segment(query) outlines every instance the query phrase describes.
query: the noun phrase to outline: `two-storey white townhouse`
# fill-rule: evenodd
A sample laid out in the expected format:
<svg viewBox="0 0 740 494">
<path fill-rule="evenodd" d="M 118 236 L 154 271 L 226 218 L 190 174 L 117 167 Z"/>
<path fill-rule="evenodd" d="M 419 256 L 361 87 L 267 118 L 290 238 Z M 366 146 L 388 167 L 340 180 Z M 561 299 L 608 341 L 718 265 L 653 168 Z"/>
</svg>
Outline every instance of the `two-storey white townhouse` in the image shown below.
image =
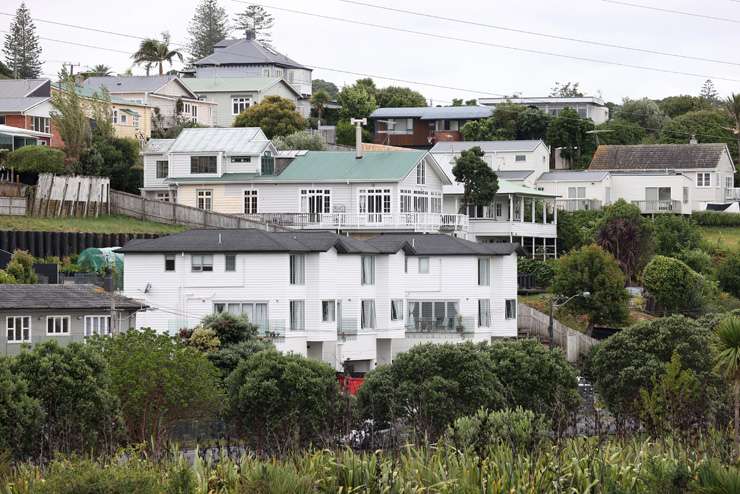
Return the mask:
<svg viewBox="0 0 740 494">
<path fill-rule="evenodd" d="M 516 244 L 480 244 L 441 234 L 383 234 L 363 241 L 325 231 L 269 232 L 245 229 L 239 230 L 195 230 L 150 240 L 132 240 L 120 251 L 125 255 L 124 293 L 150 307 L 137 315 L 136 325 L 171 333 L 196 326 L 204 315 L 224 311 L 245 315 L 283 351 L 289 351 L 327 362 L 338 370 L 345 368 L 364 373 L 418 343 L 431 342 L 489 341 L 493 338 L 517 336 L 517 248 Z"/>
</svg>

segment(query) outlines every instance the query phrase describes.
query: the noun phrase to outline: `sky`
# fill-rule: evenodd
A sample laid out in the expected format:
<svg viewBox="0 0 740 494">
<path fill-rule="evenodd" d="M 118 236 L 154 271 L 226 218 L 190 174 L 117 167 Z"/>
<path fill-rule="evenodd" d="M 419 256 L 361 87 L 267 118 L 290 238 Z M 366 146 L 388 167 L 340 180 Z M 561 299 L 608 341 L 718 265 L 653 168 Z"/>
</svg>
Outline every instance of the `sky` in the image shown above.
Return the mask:
<svg viewBox="0 0 740 494">
<path fill-rule="evenodd" d="M 272 33 L 273 47 L 302 64 L 317 67 L 312 77 L 332 81 L 340 87 L 360 77 L 339 70 L 373 75 L 378 86 L 405 85 L 420 91 L 434 104 L 449 104 L 453 98 L 471 98 L 501 95 L 546 96 L 556 82 L 578 81 L 584 94 L 602 96 L 606 101 L 621 102 L 623 98 L 658 98 L 679 94 L 698 94 L 705 79 L 712 78 L 721 97 L 740 90 L 740 60 L 737 49 L 740 39 L 740 0 L 622 0 L 623 4 L 609 0 L 459 0 L 453 1 L 425 0 L 361 0 L 375 5 L 408 10 L 446 18 L 434 19 L 331 0 L 264 0 L 264 4 L 276 19 Z M 187 27 L 199 0 L 87 0 L 26 0 L 42 43 L 45 75 L 53 78 L 65 61 L 89 67 L 103 63 L 122 73 L 131 66 L 130 54 L 136 50 L 139 40 L 46 23 L 40 20 L 61 22 L 145 37 L 168 31 L 174 43 L 187 42 Z M 722 63 L 666 56 L 548 38 L 453 22 L 451 18 L 515 29 L 728 62 Z M 277 7 L 432 34 L 426 36 L 330 20 L 277 9 Z M 698 74 L 681 75 L 565 58 L 520 50 L 543 51 L 570 56 Z M 231 17 L 246 7 L 246 1 L 219 0 Z M 628 3 L 693 13 L 700 17 L 632 7 Z M 2 14 L 13 13 L 19 4 L 14 0 L 5 0 L 0 10 Z M 390 81 L 381 76 L 455 88 L 450 89 Z M 0 14 L 0 31 L 7 31 L 11 18 Z M 65 45 L 51 39 L 91 45 L 87 47 Z M 506 45 L 519 51 L 489 45 Z M 134 74 L 144 70 L 134 66 Z"/>
</svg>

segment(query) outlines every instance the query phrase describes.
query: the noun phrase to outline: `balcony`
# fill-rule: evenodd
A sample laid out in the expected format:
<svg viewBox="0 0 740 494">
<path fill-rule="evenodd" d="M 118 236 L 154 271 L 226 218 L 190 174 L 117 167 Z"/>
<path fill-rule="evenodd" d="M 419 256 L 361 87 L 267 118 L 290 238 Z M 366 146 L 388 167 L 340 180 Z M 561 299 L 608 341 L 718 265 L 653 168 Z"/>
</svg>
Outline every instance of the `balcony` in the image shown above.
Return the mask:
<svg viewBox="0 0 740 494">
<path fill-rule="evenodd" d="M 740 201 L 740 188 L 726 188 L 724 193 L 725 201 Z"/>
<path fill-rule="evenodd" d="M 467 216 L 459 214 L 425 213 L 365 213 L 361 214 L 353 213 L 261 213 L 257 214 L 245 215 L 248 219 L 271 223 L 279 226 L 305 229 L 336 230 L 394 230 L 424 232 L 437 231 L 454 232 L 467 231 L 469 223 Z"/>
<path fill-rule="evenodd" d="M 271 319 L 267 321 L 258 321 L 254 323 L 258 326 L 258 335 L 269 338 L 284 338 L 288 329 L 285 320 L 275 320 Z"/>
<path fill-rule="evenodd" d="M 642 214 L 682 214 L 682 206 L 681 201 L 675 200 L 643 200 L 641 201 L 631 201 L 632 204 L 638 206 Z"/>
<path fill-rule="evenodd" d="M 475 329 L 475 318 L 471 317 L 466 317 L 458 316 L 456 317 L 432 318 L 410 318 L 406 323 L 405 329 L 407 333 L 431 333 L 460 334 L 473 333 Z"/>
<path fill-rule="evenodd" d="M 591 210 L 600 210 L 602 207 L 602 202 L 595 199 L 557 199 L 555 202 L 558 210 L 569 212 Z"/>
</svg>

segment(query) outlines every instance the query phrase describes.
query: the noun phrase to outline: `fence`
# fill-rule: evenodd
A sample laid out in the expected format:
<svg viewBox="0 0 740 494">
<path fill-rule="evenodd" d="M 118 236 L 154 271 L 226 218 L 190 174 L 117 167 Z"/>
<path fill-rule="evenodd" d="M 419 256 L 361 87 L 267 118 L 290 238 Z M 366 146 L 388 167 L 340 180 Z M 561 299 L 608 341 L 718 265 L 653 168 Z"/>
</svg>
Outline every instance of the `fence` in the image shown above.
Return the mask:
<svg viewBox="0 0 740 494">
<path fill-rule="evenodd" d="M 109 178 L 103 177 L 68 176 L 58 176 L 46 174 L 40 174 L 35 190 L 31 214 L 35 216 L 83 216 L 104 214 L 109 213 L 109 200 L 110 182 Z"/>
<path fill-rule="evenodd" d="M 111 190 L 110 195 L 111 200 L 110 207 L 110 213 L 124 215 L 144 220 L 160 223 L 185 225 L 185 226 L 205 228 L 254 228 L 269 231 L 290 231 L 290 228 L 275 225 L 238 216 L 214 212 L 174 203 L 148 199 L 142 196 Z"/>
<path fill-rule="evenodd" d="M 554 319 L 553 326 L 553 340 L 556 345 L 563 349 L 569 362 L 576 362 L 579 357 L 587 354 L 598 341 L 580 332 L 570 328 L 562 324 L 558 321 Z M 541 340 L 549 340 L 548 325 L 549 327 L 549 316 L 529 306 L 520 303 L 518 306 L 518 315 L 517 320 L 519 332 L 524 334 L 528 334 Z"/>
<path fill-rule="evenodd" d="M 27 211 L 27 198 L 23 197 L 8 197 L 0 196 L 0 215 L 21 216 L 25 216 Z"/>
<path fill-rule="evenodd" d="M 119 233 L 108 234 L 92 233 L 66 232 L 32 231 L 0 231 L 0 249 L 11 252 L 18 249 L 28 251 L 35 257 L 47 257 L 51 256 L 62 257 L 78 254 L 83 250 L 90 247 L 108 247 L 123 246 L 127 241 L 137 238 L 155 238 L 160 235 Z"/>
</svg>

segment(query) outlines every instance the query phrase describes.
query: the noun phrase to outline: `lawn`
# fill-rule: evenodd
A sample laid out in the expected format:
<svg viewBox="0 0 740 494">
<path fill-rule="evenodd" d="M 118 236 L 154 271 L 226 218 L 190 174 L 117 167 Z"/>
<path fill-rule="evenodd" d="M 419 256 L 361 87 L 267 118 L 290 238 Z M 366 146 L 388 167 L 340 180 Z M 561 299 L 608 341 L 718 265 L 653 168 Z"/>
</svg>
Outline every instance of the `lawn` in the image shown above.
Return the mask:
<svg viewBox="0 0 740 494">
<path fill-rule="evenodd" d="M 0 230 L 37 231 L 80 232 L 95 233 L 139 233 L 164 234 L 181 232 L 188 228 L 177 225 L 170 225 L 138 220 L 132 217 L 111 215 L 94 218 L 50 218 L 15 216 L 0 216 Z"/>
<path fill-rule="evenodd" d="M 704 239 L 710 244 L 723 250 L 728 249 L 737 249 L 740 245 L 740 227 L 701 227 L 701 229 Z"/>
</svg>

